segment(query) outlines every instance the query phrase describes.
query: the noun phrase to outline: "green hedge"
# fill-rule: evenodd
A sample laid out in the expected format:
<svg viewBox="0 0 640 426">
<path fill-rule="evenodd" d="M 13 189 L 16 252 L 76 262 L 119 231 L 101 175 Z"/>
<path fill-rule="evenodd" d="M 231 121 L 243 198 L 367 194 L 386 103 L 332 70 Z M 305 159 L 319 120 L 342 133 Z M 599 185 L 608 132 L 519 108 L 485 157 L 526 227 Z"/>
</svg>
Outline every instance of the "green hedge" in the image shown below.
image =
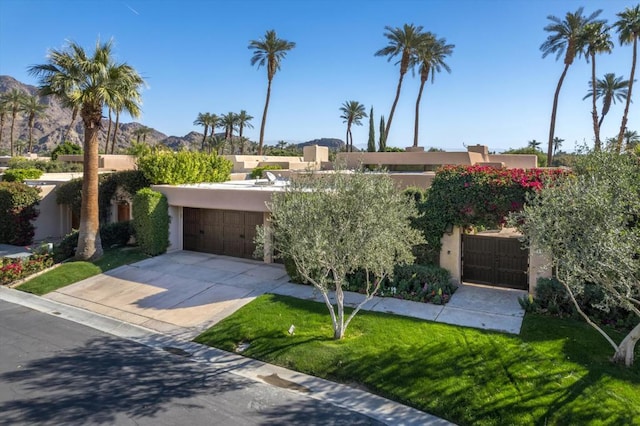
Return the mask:
<svg viewBox="0 0 640 426">
<path fill-rule="evenodd" d="M 169 226 L 168 203 L 166 197 L 162 194 L 149 188 L 143 188 L 136 193 L 133 202 L 133 225 L 137 243 L 142 252 L 154 256 L 165 252 L 169 245 Z"/>
<path fill-rule="evenodd" d="M 182 151 L 178 152 L 158 151 L 138 158 L 138 167 L 152 184 L 169 184 L 173 185 L 206 182 L 223 182 L 229 179 L 232 168 L 232 162 L 213 153 L 209 154 L 198 152 Z"/>
<path fill-rule="evenodd" d="M 104 224 L 109 223 L 111 212 L 111 201 L 118 188 L 132 196 L 139 190 L 150 186 L 150 182 L 146 178 L 142 172 L 138 170 L 131 170 L 99 175 L 99 214 L 100 222 Z M 65 204 L 70 206 L 72 210 L 79 216 L 80 215 L 81 201 L 82 179 L 74 179 L 59 186 L 56 191 L 56 200 L 58 204 Z"/>
<path fill-rule="evenodd" d="M 81 146 L 72 143 L 68 141 L 66 141 L 59 145 L 52 151 L 51 156 L 51 160 L 56 160 L 59 155 L 80 155 L 84 153 Z"/>
<path fill-rule="evenodd" d="M 39 189 L 31 187 L 23 183 L 17 182 L 0 182 L 0 221 L 0 243 L 16 245 L 27 245 L 32 243 L 35 229 L 33 222 L 37 217 L 39 213 L 36 207 L 39 202 Z"/>
<path fill-rule="evenodd" d="M 34 168 L 27 168 L 25 169 L 7 169 L 4 173 L 2 180 L 6 182 L 22 182 L 26 179 L 37 179 L 41 177 L 44 171 Z"/>
<path fill-rule="evenodd" d="M 264 166 L 260 166 L 253 169 L 250 176 L 253 179 L 258 179 L 263 177 L 263 175 L 264 171 L 271 170 L 280 170 L 283 168 L 279 165 L 266 165 Z"/>
<path fill-rule="evenodd" d="M 69 163 L 57 161 L 51 161 L 28 159 L 21 157 L 14 157 L 9 160 L 9 169 L 22 169 L 35 168 L 47 173 L 66 172 L 78 172 L 83 170 L 82 164 L 76 163 Z"/>
</svg>

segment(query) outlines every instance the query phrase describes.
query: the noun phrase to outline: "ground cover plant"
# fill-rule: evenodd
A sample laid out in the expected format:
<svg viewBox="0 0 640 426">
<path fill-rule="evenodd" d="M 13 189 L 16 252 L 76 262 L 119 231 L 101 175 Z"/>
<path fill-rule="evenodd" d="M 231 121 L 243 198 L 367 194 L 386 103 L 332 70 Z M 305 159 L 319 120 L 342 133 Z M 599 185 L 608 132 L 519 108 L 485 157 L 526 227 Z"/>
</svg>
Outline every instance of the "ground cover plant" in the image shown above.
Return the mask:
<svg viewBox="0 0 640 426">
<path fill-rule="evenodd" d="M 44 273 L 18 286 L 17 289 L 38 295 L 42 295 L 90 277 L 120 266 L 136 262 L 145 259 L 149 257 L 136 248 L 126 247 L 113 249 L 106 249 L 102 258 L 92 262 L 82 261 L 74 261 L 61 264 L 60 266 Z"/>
<path fill-rule="evenodd" d="M 436 323 L 380 313 L 362 312 L 353 322 L 349 333 L 343 340 L 332 340 L 332 327 L 326 321 L 326 309 L 322 304 L 281 296 L 265 295 L 258 298 L 198 337 L 195 341 L 234 352 L 241 343 L 250 345 L 241 354 L 303 372 L 365 389 L 447 419 L 461 425 L 522 425 L 541 424 L 556 425 L 581 424 L 640 425 L 640 367 L 625 368 L 608 362 L 609 348 L 597 333 L 582 322 L 527 314 L 519 336 Z M 286 332 L 292 324 L 296 327 L 293 336 Z"/>
</svg>

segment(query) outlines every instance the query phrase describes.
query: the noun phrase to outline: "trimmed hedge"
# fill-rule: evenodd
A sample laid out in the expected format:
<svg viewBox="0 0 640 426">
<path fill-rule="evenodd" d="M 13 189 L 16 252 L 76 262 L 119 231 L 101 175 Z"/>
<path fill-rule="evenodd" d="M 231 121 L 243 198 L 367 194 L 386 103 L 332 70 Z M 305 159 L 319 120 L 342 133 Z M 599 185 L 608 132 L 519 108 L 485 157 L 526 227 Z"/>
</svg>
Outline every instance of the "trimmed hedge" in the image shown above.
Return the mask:
<svg viewBox="0 0 640 426">
<path fill-rule="evenodd" d="M 263 173 L 266 171 L 271 170 L 280 170 L 283 168 L 279 165 L 267 165 L 263 166 L 255 167 L 252 171 L 250 175 L 251 179 L 258 179 L 263 177 Z"/>
<path fill-rule="evenodd" d="M 154 256 L 166 252 L 169 245 L 169 224 L 170 220 L 168 212 L 168 203 L 166 197 L 162 194 L 149 188 L 143 188 L 136 193 L 133 200 L 133 225 L 138 245 L 142 252 Z"/>
<path fill-rule="evenodd" d="M 208 154 L 199 152 L 183 151 L 178 152 L 158 151 L 138 158 L 138 167 L 152 184 L 168 184 L 172 185 L 207 182 L 223 182 L 229 179 L 233 164 L 228 160 L 214 153 Z"/>
<path fill-rule="evenodd" d="M 74 144 L 66 140 L 65 142 L 57 146 L 51 153 L 51 160 L 57 160 L 58 155 L 80 155 L 84 153 L 80 145 Z"/>
<path fill-rule="evenodd" d="M 16 245 L 27 245 L 32 243 L 35 229 L 33 222 L 37 217 L 39 213 L 36 207 L 39 202 L 39 194 L 40 190 L 19 182 L 0 182 L 0 212 L 4 212 L 0 216 L 0 243 Z"/>
<path fill-rule="evenodd" d="M 48 173 L 63 172 L 79 172 L 83 170 L 82 164 L 76 163 L 69 163 L 51 160 L 53 161 L 37 160 L 18 157 L 14 157 L 9 160 L 9 169 L 26 169 L 33 168 L 41 170 Z"/>
<path fill-rule="evenodd" d="M 7 169 L 4 173 L 2 180 L 6 182 L 23 182 L 27 179 L 37 179 L 41 177 L 43 173 L 41 170 L 33 168 L 26 169 Z"/>
</svg>

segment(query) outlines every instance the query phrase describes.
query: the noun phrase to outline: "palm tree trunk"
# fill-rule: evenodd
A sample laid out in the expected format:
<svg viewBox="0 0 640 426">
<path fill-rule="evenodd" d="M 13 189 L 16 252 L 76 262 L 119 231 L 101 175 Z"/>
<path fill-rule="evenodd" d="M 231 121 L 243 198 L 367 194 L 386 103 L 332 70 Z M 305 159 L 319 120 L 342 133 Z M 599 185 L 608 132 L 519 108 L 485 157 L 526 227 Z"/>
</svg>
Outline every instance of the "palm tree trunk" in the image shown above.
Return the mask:
<svg viewBox="0 0 640 426">
<path fill-rule="evenodd" d="M 208 131 L 208 125 L 205 125 L 204 128 L 204 134 L 203 139 L 201 145 L 201 151 L 204 151 L 205 147 L 205 143 Z"/>
<path fill-rule="evenodd" d="M 112 139 L 111 150 L 111 154 L 115 153 L 114 152 L 116 142 L 116 138 L 118 130 L 119 124 L 119 111 L 116 111 L 116 118 L 113 135 Z M 109 152 L 105 151 L 105 155 L 106 154 Z"/>
<path fill-rule="evenodd" d="M 421 78 L 421 82 L 416 102 L 415 113 L 414 135 L 413 148 L 418 147 L 419 120 L 419 111 L 421 98 L 426 80 L 427 79 Z"/>
<path fill-rule="evenodd" d="M 396 94 L 386 125 L 385 132 L 385 141 L 389 140 L 388 139 L 391 124 L 393 117 L 399 98 L 404 75 L 405 74 L 401 73 L 397 87 Z"/>
<path fill-rule="evenodd" d="M 240 148 L 240 153 L 241 155 L 244 154 L 244 148 L 243 131 L 243 126 L 241 123 L 239 126 L 239 130 Z"/>
<path fill-rule="evenodd" d="M 349 139 L 349 126 L 348 124 L 345 137 L 346 139 L 346 152 L 350 152 Z"/>
<path fill-rule="evenodd" d="M 4 114 L 0 114 L 0 149 L 2 146 L 2 138 L 4 127 L 5 118 L 5 114 L 3 113 Z"/>
<path fill-rule="evenodd" d="M 632 91 L 634 80 L 636 64 L 637 56 L 637 42 L 638 38 L 637 34 L 634 38 L 633 47 L 633 55 L 631 72 L 629 82 L 628 93 L 624 113 L 622 119 L 620 130 L 617 141 L 616 150 L 619 154 L 621 151 L 622 145 L 625 129 L 626 131 L 627 119 L 632 95 Z"/>
<path fill-rule="evenodd" d="M 110 107 L 108 110 L 108 127 L 106 137 L 105 150 L 105 154 L 107 154 L 108 153 L 110 136 L 111 135 L 112 117 L 112 110 Z"/>
<path fill-rule="evenodd" d="M 600 132 L 599 129 L 597 109 L 596 102 L 596 70 L 595 53 L 591 53 L 592 65 L 592 115 L 595 140 L 594 150 L 597 152 L 601 150 Z M 548 163 L 549 167 L 552 164 Z"/>
<path fill-rule="evenodd" d="M 570 64 L 565 64 L 565 66 L 558 83 L 554 96 L 550 127 L 548 144 L 547 161 L 547 165 L 550 167 L 552 163 L 553 153 L 553 141 L 554 135 L 557 110 L 558 100 L 563 81 L 569 68 Z"/>
<path fill-rule="evenodd" d="M 29 134 L 28 149 L 28 153 L 31 153 L 32 147 L 32 135 L 34 124 L 35 116 L 30 116 L 29 119 Z"/>
<path fill-rule="evenodd" d="M 82 191 L 78 246 L 75 257 L 80 260 L 93 260 L 101 257 L 103 253 L 99 231 L 98 176 L 98 155 L 99 143 L 98 134 L 100 126 L 101 112 L 101 108 L 96 111 L 83 112 L 83 120 L 85 124 L 84 161 Z"/>
<path fill-rule="evenodd" d="M 70 133 L 71 128 L 73 127 L 73 123 L 74 123 L 77 116 L 78 112 L 77 108 L 73 108 L 72 112 L 72 116 L 71 121 L 68 127 L 66 132 L 63 136 L 63 138 L 62 142 L 64 143 L 67 139 Z"/>
<path fill-rule="evenodd" d="M 264 133 L 269 102 L 270 100 L 271 87 L 272 79 L 268 78 L 268 85 L 266 98 L 261 125 L 259 144 L 258 151 L 258 155 L 262 155 L 264 139 Z"/>
<path fill-rule="evenodd" d="M 17 113 L 18 112 L 13 112 L 12 115 L 12 121 L 10 129 L 10 154 L 13 158 L 14 154 L 14 128 L 15 120 Z"/>
</svg>

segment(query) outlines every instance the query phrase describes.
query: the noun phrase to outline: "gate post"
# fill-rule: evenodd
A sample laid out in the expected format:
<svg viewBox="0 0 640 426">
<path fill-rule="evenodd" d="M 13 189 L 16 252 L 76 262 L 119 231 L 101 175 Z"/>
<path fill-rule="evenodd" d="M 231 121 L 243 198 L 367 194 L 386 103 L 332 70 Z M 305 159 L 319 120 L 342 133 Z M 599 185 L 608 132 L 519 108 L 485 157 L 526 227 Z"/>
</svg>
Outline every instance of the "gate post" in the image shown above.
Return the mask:
<svg viewBox="0 0 640 426">
<path fill-rule="evenodd" d="M 549 278 L 552 276 L 551 263 L 549 256 L 541 252 L 534 247 L 531 247 L 529 251 L 529 294 L 535 294 L 538 278 Z"/>
<path fill-rule="evenodd" d="M 458 286 L 461 282 L 462 269 L 461 264 L 462 245 L 461 236 L 461 227 L 455 226 L 450 234 L 444 234 L 441 240 L 442 247 L 440 253 L 440 266 L 450 272 L 452 281 Z"/>
</svg>

